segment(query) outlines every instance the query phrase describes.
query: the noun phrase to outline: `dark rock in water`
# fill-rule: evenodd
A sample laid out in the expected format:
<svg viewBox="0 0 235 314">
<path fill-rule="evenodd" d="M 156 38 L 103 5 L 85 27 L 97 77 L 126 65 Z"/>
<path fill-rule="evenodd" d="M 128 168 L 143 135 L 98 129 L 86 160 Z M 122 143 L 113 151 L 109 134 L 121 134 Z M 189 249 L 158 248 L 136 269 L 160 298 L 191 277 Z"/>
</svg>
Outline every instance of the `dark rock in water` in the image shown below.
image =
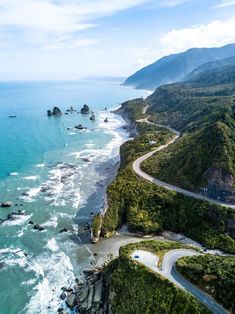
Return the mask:
<svg viewBox="0 0 235 314">
<path fill-rule="evenodd" d="M 51 116 L 56 115 L 54 116 L 62 115 L 62 113 L 60 109 L 58 108 L 60 107 L 55 107 L 54 106 L 53 111 L 49 110 L 47 110 L 47 115 L 49 116 Z"/>
<path fill-rule="evenodd" d="M 33 228 L 33 229 L 41 231 L 45 230 L 43 229 L 45 228 L 39 225 L 39 224 L 35 224 Z"/>
<path fill-rule="evenodd" d="M 93 113 L 92 116 L 90 118 L 91 121 L 94 121 L 95 119 L 95 115 Z"/>
<path fill-rule="evenodd" d="M 11 207 L 12 205 L 13 204 L 9 201 L 5 201 L 7 202 L 3 202 L 1 206 L 4 207 Z"/>
<path fill-rule="evenodd" d="M 76 126 L 75 125 L 75 129 L 82 130 L 85 128 L 86 127 L 84 127 L 80 124 Z"/>
<path fill-rule="evenodd" d="M 105 118 L 104 122 L 109 122 L 108 119 L 109 118 Z"/>
<path fill-rule="evenodd" d="M 89 114 L 90 112 L 90 110 L 89 105 L 88 107 L 85 103 L 81 110 L 81 113 L 84 114 Z"/>
<path fill-rule="evenodd" d="M 16 206 L 18 206 L 17 202 L 15 205 Z"/>
<path fill-rule="evenodd" d="M 66 112 L 65 115 L 68 115 L 68 112 Z"/>
<path fill-rule="evenodd" d="M 68 307 L 73 308 L 75 304 L 75 301 L 76 297 L 75 293 L 71 293 L 67 295 L 66 303 Z"/>
<path fill-rule="evenodd" d="M 67 312 L 62 308 L 60 308 L 56 311 L 60 314 L 67 314 Z"/>
<path fill-rule="evenodd" d="M 52 114 L 55 115 L 62 115 L 62 113 L 60 109 L 58 108 L 60 107 L 54 107 L 53 110 Z"/>
<path fill-rule="evenodd" d="M 67 232 L 69 230 L 66 228 L 64 228 L 59 231 L 60 233 Z"/>
<path fill-rule="evenodd" d="M 91 162 L 92 161 L 88 158 L 82 158 L 83 161 L 87 162 Z"/>
<path fill-rule="evenodd" d="M 62 300 L 65 300 L 66 299 L 66 295 L 64 291 L 60 296 L 61 301 Z"/>
<path fill-rule="evenodd" d="M 28 223 L 29 224 L 33 225 L 34 223 L 34 222 L 30 220 Z"/>
<path fill-rule="evenodd" d="M 9 118 L 17 118 L 17 115 L 9 115 Z"/>
<path fill-rule="evenodd" d="M 1 270 L 4 266 L 4 263 L 2 262 L 0 262 L 0 268 Z"/>
<path fill-rule="evenodd" d="M 71 105 L 70 109 L 67 109 L 66 112 L 69 113 L 67 112 L 73 113 L 75 111 L 77 110 L 74 110 L 72 106 Z"/>
</svg>

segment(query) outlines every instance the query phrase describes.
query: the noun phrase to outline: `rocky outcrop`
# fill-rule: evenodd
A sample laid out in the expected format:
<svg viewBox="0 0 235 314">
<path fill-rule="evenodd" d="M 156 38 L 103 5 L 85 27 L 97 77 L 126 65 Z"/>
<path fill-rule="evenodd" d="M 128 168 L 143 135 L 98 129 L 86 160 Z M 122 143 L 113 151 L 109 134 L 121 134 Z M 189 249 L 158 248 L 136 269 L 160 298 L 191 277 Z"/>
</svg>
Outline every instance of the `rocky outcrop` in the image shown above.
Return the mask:
<svg viewBox="0 0 235 314">
<path fill-rule="evenodd" d="M 63 292 L 60 299 L 65 299 L 66 305 L 72 310 L 76 308 L 80 314 L 103 314 L 107 314 L 111 313 L 109 303 L 109 288 L 110 282 L 109 278 L 104 276 L 101 268 L 97 268 L 92 270 L 85 270 L 83 279 L 76 279 L 76 283 L 73 289 L 62 288 Z M 64 309 L 60 308 L 59 310 L 63 313 Z"/>
<path fill-rule="evenodd" d="M 77 126 L 76 124 L 75 129 L 82 130 L 86 128 L 80 124 L 78 125 Z"/>
<path fill-rule="evenodd" d="M 84 105 L 81 109 L 81 113 L 84 114 L 89 114 L 90 112 L 90 110 L 89 105 L 88 107 L 85 103 Z"/>
<path fill-rule="evenodd" d="M 11 207 L 12 205 L 13 204 L 9 201 L 5 201 L 7 202 L 4 202 L 0 205 L 3 207 Z"/>
<path fill-rule="evenodd" d="M 54 107 L 53 110 L 52 114 L 55 115 L 62 115 L 62 114 L 61 110 L 57 107 Z"/>
<path fill-rule="evenodd" d="M 207 182 L 207 186 L 202 188 L 201 189 L 203 193 L 212 198 L 221 200 L 225 202 L 229 202 L 233 203 L 234 201 L 234 179 L 231 173 L 226 172 L 219 168 L 214 167 L 210 167 L 203 175 L 203 179 Z"/>
<path fill-rule="evenodd" d="M 53 116 L 54 115 L 55 116 L 62 115 L 62 113 L 60 109 L 58 108 L 60 107 L 54 107 L 52 111 L 51 110 L 47 110 L 47 115 L 49 116 Z"/>
</svg>

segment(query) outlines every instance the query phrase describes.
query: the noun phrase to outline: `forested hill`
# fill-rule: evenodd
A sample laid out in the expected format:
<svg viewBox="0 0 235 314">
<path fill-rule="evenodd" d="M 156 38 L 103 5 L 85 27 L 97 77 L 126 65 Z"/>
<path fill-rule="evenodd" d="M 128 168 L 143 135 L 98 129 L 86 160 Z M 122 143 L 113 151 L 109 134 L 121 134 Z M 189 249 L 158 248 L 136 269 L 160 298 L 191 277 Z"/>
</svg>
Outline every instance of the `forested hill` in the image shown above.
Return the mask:
<svg viewBox="0 0 235 314">
<path fill-rule="evenodd" d="M 235 82 L 235 57 L 230 57 L 232 58 L 228 58 L 221 60 L 213 62 L 210 62 L 201 66 L 195 70 L 186 77 L 186 81 L 195 83 L 196 84 L 202 86 L 212 86 L 218 84 L 227 84 Z"/>
<path fill-rule="evenodd" d="M 155 91 L 146 101 L 150 106 L 148 112 L 153 120 L 165 125 L 169 125 L 174 128 L 182 132 L 181 138 L 173 145 L 149 159 L 143 165 L 145 171 L 164 181 L 180 186 L 193 191 L 198 191 L 216 199 L 235 203 L 235 139 L 235 67 L 220 67 L 222 68 L 212 69 L 213 74 L 210 79 L 210 70 L 207 77 L 204 71 L 200 79 L 190 83 L 182 83 L 162 86 Z M 225 79 L 229 84 L 222 84 Z M 222 73 L 226 72 L 226 76 Z"/>
<path fill-rule="evenodd" d="M 214 61 L 220 60 L 234 56 L 235 56 L 235 44 L 231 44 L 220 48 L 194 48 L 181 53 L 168 56 L 162 58 L 153 63 L 138 71 L 127 79 L 124 84 L 126 85 L 133 86 L 137 88 L 153 90 L 163 84 L 168 84 L 185 80 L 185 79 L 189 74 L 200 66 L 209 62 Z"/>
</svg>

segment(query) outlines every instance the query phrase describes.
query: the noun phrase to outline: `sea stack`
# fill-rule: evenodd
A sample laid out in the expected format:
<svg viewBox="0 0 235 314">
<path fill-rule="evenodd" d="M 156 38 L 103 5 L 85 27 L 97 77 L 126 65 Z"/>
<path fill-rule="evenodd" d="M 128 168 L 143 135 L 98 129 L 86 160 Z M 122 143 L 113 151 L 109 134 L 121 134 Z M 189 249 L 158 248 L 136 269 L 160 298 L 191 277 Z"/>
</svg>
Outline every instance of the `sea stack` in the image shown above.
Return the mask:
<svg viewBox="0 0 235 314">
<path fill-rule="evenodd" d="M 47 110 L 47 115 L 49 116 L 56 115 L 54 116 L 62 115 L 62 113 L 60 109 L 58 108 L 60 107 L 55 107 L 54 106 L 53 111 L 49 110 Z"/>
<path fill-rule="evenodd" d="M 88 107 L 85 103 L 84 105 L 81 109 L 81 113 L 84 114 L 89 114 L 90 112 L 90 110 L 89 105 Z"/>
<path fill-rule="evenodd" d="M 54 107 L 53 109 L 53 113 L 52 111 L 53 115 L 62 115 L 62 114 L 61 110 L 57 107 Z"/>
</svg>

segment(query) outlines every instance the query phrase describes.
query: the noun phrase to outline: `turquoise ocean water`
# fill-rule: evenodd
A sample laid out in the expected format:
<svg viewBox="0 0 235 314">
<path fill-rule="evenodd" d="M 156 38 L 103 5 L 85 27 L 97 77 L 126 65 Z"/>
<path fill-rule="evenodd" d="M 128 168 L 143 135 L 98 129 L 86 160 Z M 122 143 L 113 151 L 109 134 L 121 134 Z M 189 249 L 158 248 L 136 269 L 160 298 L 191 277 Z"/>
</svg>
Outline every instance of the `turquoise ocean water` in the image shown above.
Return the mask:
<svg viewBox="0 0 235 314">
<path fill-rule="evenodd" d="M 20 210 L 26 211 L 24 215 L 13 215 L 11 219 L 0 222 L 0 314 L 37 313 L 55 313 L 62 303 L 59 299 L 62 286 L 68 286 L 91 262 L 93 258 L 86 246 L 82 244 L 77 234 L 77 222 L 88 219 L 90 212 L 97 212 L 104 203 L 103 182 L 118 159 L 119 148 L 129 135 L 121 128 L 124 124 L 122 118 L 109 112 L 111 108 L 117 107 L 124 100 L 147 95 L 143 92 L 124 87 L 115 82 L 62 82 L 0 83 L 0 202 L 11 201 L 14 205 L 10 208 L 0 208 L 0 218 L 4 219 L 11 213 Z M 89 117 L 76 113 L 55 117 L 47 117 L 46 110 L 58 105 L 63 112 L 71 106 L 79 110 L 85 102 L 95 111 L 96 121 L 90 121 Z M 34 230 L 30 220 L 43 226 L 43 231 Z M 80 123 L 88 128 L 82 131 L 74 130 L 74 126 Z M 67 233 L 58 232 L 64 227 L 68 229 Z M 8 115 L 17 115 L 17 118 L 9 118 Z M 103 123 L 107 116 L 110 123 Z"/>
</svg>

